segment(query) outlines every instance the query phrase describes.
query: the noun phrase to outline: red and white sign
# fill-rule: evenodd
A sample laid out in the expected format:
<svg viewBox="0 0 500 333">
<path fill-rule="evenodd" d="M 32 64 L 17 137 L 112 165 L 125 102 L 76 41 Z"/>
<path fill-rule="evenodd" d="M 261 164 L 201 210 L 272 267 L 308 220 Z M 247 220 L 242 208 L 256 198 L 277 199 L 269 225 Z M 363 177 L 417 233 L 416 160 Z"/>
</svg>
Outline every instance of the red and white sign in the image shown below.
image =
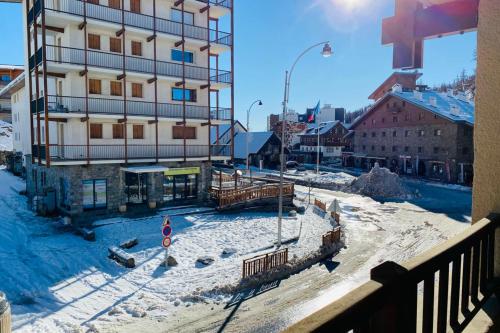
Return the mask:
<svg viewBox="0 0 500 333">
<path fill-rule="evenodd" d="M 162 230 L 162 233 L 164 237 L 169 237 L 171 235 L 172 231 L 172 227 L 169 225 L 165 225 Z"/>
<path fill-rule="evenodd" d="M 168 248 L 171 244 L 172 241 L 170 237 L 164 237 L 162 242 L 162 246 L 165 248 Z"/>
</svg>

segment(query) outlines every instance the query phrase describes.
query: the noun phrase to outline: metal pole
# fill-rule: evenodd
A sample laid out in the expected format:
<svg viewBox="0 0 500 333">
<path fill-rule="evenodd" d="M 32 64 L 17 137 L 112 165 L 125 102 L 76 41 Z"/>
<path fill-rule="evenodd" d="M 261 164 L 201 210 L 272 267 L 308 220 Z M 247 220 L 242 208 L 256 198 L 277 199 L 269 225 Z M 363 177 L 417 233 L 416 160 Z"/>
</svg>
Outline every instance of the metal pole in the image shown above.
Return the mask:
<svg viewBox="0 0 500 333">
<path fill-rule="evenodd" d="M 285 136 L 287 104 L 288 88 L 288 84 L 289 80 L 288 71 L 286 71 L 285 82 L 285 86 L 283 106 L 282 119 L 281 147 L 280 162 L 280 172 L 279 195 L 279 201 L 278 224 L 278 235 L 277 248 L 281 247 L 282 220 L 283 210 L 283 183 L 284 163 L 285 165 L 284 156 Z"/>
<path fill-rule="evenodd" d="M 320 155 L 320 125 L 318 117 L 316 120 L 317 124 L 317 161 L 316 174 L 319 175 L 319 171 Z"/>
<path fill-rule="evenodd" d="M 247 128 L 246 139 L 246 167 L 248 173 L 249 171 L 249 134 L 250 130 L 249 125 L 249 123 L 250 107 L 247 111 L 247 120 L 246 124 Z"/>
</svg>

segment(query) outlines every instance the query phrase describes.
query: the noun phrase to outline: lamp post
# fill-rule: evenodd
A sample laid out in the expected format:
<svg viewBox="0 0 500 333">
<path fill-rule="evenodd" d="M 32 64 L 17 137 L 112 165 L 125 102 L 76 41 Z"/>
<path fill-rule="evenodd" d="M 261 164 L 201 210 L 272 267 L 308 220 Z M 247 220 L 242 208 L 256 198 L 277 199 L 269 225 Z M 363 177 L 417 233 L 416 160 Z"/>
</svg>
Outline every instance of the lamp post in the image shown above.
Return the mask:
<svg viewBox="0 0 500 333">
<path fill-rule="evenodd" d="M 278 223 L 278 236 L 277 247 L 280 247 L 282 242 L 281 239 L 282 227 L 283 205 L 283 183 L 284 163 L 285 165 L 284 156 L 285 137 L 286 123 L 287 106 L 289 99 L 289 92 L 291 77 L 293 73 L 295 67 L 299 60 L 307 53 L 311 50 L 319 46 L 323 45 L 323 48 L 321 54 L 326 58 L 330 57 L 333 53 L 328 41 L 325 42 L 317 43 L 304 50 L 297 58 L 293 64 L 290 71 L 286 71 L 285 82 L 285 87 L 283 105 L 282 120 L 281 143 L 280 166 L 279 206 Z"/>
<path fill-rule="evenodd" d="M 257 100 L 252 103 L 247 111 L 247 120 L 246 124 L 247 128 L 246 143 L 246 168 L 248 173 L 250 171 L 249 164 L 249 140 L 250 130 L 249 125 L 250 117 L 250 113 L 253 106 L 258 103 L 259 106 L 262 106 L 263 104 L 261 100 Z"/>
</svg>

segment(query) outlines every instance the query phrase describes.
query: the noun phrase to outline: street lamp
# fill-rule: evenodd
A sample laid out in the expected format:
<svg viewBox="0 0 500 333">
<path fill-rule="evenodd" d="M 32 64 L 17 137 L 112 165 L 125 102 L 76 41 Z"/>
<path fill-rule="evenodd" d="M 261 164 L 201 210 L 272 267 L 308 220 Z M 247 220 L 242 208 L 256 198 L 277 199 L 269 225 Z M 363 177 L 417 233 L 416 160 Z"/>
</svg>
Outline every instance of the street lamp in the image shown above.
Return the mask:
<svg viewBox="0 0 500 333">
<path fill-rule="evenodd" d="M 259 106 L 262 106 L 263 104 L 261 100 L 257 100 L 252 103 L 247 111 L 247 120 L 246 127 L 247 125 L 246 144 L 246 165 L 247 171 L 248 173 L 250 169 L 249 166 L 249 139 L 250 131 L 249 124 L 250 112 L 253 106 L 258 103 Z"/>
<path fill-rule="evenodd" d="M 278 239 L 277 246 L 280 247 L 282 243 L 281 239 L 282 227 L 283 205 L 283 183 L 284 163 L 285 165 L 284 156 L 285 137 L 286 121 L 287 106 L 289 99 L 289 94 L 291 77 L 293 73 L 295 67 L 299 60 L 307 53 L 311 50 L 319 46 L 324 45 L 321 53 L 323 57 L 327 58 L 333 55 L 332 47 L 329 45 L 329 41 L 321 42 L 322 43 L 315 44 L 308 48 L 303 51 L 297 58 L 293 64 L 290 71 L 286 71 L 285 82 L 285 87 L 283 105 L 282 121 L 281 142 L 280 169 L 279 204 L 278 227 Z"/>
</svg>

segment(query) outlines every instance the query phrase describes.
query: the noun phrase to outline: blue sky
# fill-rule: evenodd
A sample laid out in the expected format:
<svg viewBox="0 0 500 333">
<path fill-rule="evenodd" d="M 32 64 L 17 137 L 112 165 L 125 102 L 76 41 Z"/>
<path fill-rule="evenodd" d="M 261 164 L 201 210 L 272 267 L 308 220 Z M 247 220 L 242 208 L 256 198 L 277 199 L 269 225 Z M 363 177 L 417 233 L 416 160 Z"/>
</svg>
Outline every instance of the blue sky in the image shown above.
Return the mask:
<svg viewBox="0 0 500 333">
<path fill-rule="evenodd" d="M 334 56 L 327 59 L 321 58 L 319 48 L 306 55 L 297 66 L 292 78 L 290 98 L 290 108 L 302 111 L 307 107 L 313 107 L 318 101 L 344 107 L 348 110 L 354 110 L 369 103 L 367 96 L 387 77 L 392 73 L 392 47 L 381 45 L 381 22 L 384 17 L 392 16 L 394 11 L 394 0 L 235 0 L 235 96 L 236 118 L 242 120 L 246 119 L 246 109 L 256 99 L 263 99 L 264 105 L 253 110 L 251 125 L 252 130 L 265 130 L 267 114 L 280 112 L 283 95 L 285 70 L 290 67 L 298 54 L 309 45 L 330 39 L 334 50 Z M 471 73 L 475 66 L 474 53 L 476 46 L 476 32 L 467 34 L 426 41 L 423 75 L 423 82 L 430 85 L 452 80 L 464 69 Z M 23 46 L 21 4 L 0 4 L 0 27 L 3 52 L 0 52 L 0 63 L 22 64 Z"/>
</svg>

